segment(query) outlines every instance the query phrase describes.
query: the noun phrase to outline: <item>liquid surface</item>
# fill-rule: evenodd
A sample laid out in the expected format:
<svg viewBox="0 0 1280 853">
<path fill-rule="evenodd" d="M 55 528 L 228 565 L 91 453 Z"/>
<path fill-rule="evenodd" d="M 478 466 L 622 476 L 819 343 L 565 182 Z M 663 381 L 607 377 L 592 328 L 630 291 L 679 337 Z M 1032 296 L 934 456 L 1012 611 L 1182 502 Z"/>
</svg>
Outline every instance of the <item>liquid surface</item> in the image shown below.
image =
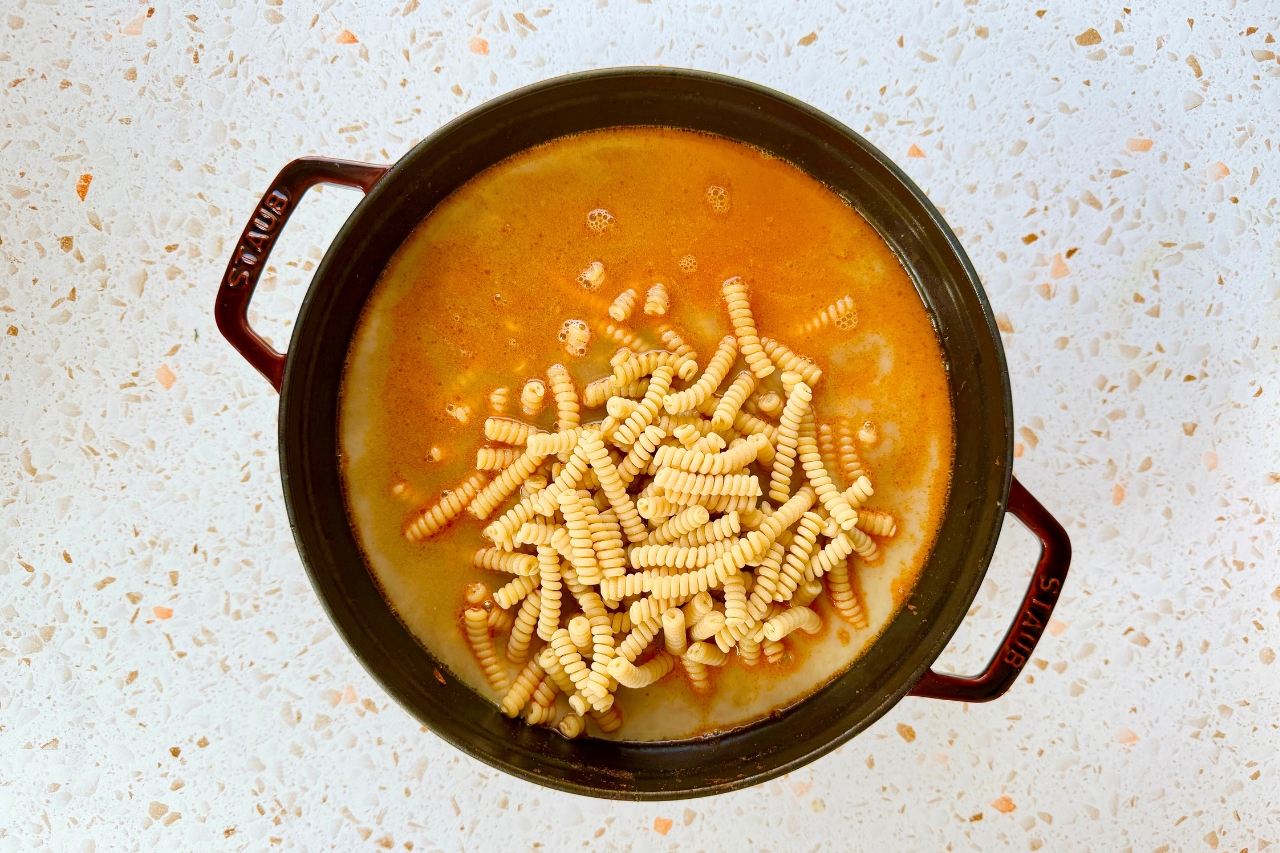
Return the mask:
<svg viewBox="0 0 1280 853">
<path fill-rule="evenodd" d="M 825 371 L 812 400 L 818 423 L 840 416 L 876 425 L 876 443 L 858 446 L 876 490 L 868 504 L 892 512 L 899 524 L 879 566 L 851 559 L 871 624 L 856 631 L 821 598 L 813 605 L 825 622 L 819 635 L 787 637 L 789 653 L 782 663 L 711 668 L 716 688 L 710 696 L 694 694 L 679 670 L 649 688 L 616 693 L 625 724 L 613 737 L 635 740 L 680 738 L 741 725 L 798 700 L 843 671 L 881 631 L 909 593 L 929 554 L 946 505 L 952 457 L 952 414 L 942 353 L 925 308 L 903 267 L 877 233 L 835 194 L 785 161 L 723 138 L 675 130 L 638 128 L 602 131 L 564 139 L 521 153 L 477 176 L 443 202 L 405 241 L 384 272 L 366 306 L 348 358 L 340 414 L 341 461 L 350 517 L 371 569 L 402 621 L 453 674 L 493 702 L 501 698 L 486 682 L 458 627 L 465 583 L 483 579 L 493 590 L 511 578 L 471 566 L 484 524 L 464 513 L 452 527 L 424 543 L 411 545 L 401 534 L 405 521 L 473 471 L 492 388 L 509 387 L 508 415 L 519 418 L 522 383 L 557 362 L 567 365 L 579 388 L 605 374 L 617 343 L 601 334 L 611 299 L 628 286 L 638 291 L 637 305 L 626 325 L 652 348 L 661 348 L 656 327 L 669 322 L 695 347 L 701 367 L 731 326 L 719 291 L 723 280 L 738 274 L 748 282 L 758 330 L 812 359 Z M 857 304 L 856 329 L 806 328 L 822 310 L 847 295 Z M 558 336 L 566 320 L 583 320 L 592 332 L 584 357 L 569 356 Z M 666 317 L 644 315 L 645 291 L 661 281 L 671 296 Z M 594 292 L 576 279 L 594 261 L 604 264 L 604 281 Z M 614 220 L 600 232 L 588 227 L 588 212 L 606 209 Z M 554 405 L 533 421 L 554 430 Z M 583 422 L 605 416 L 584 408 Z M 727 206 L 708 187 L 724 188 Z"/>
</svg>

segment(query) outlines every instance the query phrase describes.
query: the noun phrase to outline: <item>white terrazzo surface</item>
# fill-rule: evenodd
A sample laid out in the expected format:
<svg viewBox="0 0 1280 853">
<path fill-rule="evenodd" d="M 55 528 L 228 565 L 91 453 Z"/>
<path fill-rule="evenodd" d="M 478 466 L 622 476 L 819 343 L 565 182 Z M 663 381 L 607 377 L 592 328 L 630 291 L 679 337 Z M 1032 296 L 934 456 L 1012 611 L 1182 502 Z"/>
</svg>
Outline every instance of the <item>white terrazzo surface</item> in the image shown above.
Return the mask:
<svg viewBox="0 0 1280 853">
<path fill-rule="evenodd" d="M 1071 3 L 1063 12 L 998 1 L 875 4 L 594 3 L 244 2 L 63 4 L 10 0 L 0 12 L 0 269 L 0 625 L 0 851 L 221 850 L 935 850 L 1258 851 L 1279 840 L 1280 596 L 1275 517 L 1280 508 L 1280 294 L 1276 196 L 1280 194 L 1278 8 L 1265 2 L 1115 4 Z M 373 684 L 330 628 L 298 562 L 276 474 L 276 395 L 217 334 L 210 309 L 227 254 L 265 184 L 287 160 L 308 152 L 389 163 L 443 122 L 501 92 L 566 71 L 655 62 L 720 71 L 772 86 L 815 104 L 864 133 L 919 180 L 962 236 L 1004 325 L 1020 439 L 1016 474 L 1070 529 L 1077 555 L 1055 622 L 1023 678 L 1002 701 L 973 707 L 910 698 L 845 748 L 790 777 L 732 795 L 684 803 L 618 805 L 558 794 L 492 772 L 426 733 Z M 357 197 L 331 189 L 311 194 L 272 257 L 277 269 L 254 303 L 261 327 L 283 342 L 313 265 Z M 1035 556 L 1026 534 L 1009 529 L 976 609 L 944 660 L 958 670 L 979 667 L 1003 631 Z"/>
</svg>

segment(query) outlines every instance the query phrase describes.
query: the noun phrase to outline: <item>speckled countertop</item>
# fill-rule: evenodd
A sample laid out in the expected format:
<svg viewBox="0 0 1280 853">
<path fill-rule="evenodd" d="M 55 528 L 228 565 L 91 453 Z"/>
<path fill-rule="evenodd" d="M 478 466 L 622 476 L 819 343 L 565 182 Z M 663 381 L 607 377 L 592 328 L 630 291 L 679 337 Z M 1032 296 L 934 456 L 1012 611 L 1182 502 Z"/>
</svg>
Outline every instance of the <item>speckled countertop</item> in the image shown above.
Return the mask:
<svg viewBox="0 0 1280 853">
<path fill-rule="evenodd" d="M 228 850 L 933 850 L 1258 851 L 1279 840 L 1280 596 L 1275 516 L 1280 509 L 1280 291 L 1277 231 L 1280 18 L 1266 3 L 1107 5 L 1076 2 L 1067 14 L 996 0 L 885 4 L 570 3 L 236 2 L 65 4 L 11 0 L 0 14 L 0 346 L 0 850 Z M 739 793 L 685 803 L 623 804 L 580 799 L 521 783 L 470 760 L 424 731 L 370 680 L 329 626 L 298 561 L 282 503 L 276 460 L 276 394 L 217 334 L 210 309 L 225 260 L 255 200 L 285 161 L 307 152 L 389 163 L 443 122 L 503 91 L 570 70 L 657 62 L 724 72 L 781 89 L 841 118 L 901 163 L 946 213 L 982 274 L 1005 335 L 1018 425 L 1016 475 L 1069 527 L 1077 556 L 1054 622 L 1020 682 L 999 702 L 975 707 L 909 698 L 843 749 L 788 777 Z M 315 263 L 357 198 L 352 192 L 313 192 L 290 223 L 255 303 L 255 322 L 282 345 Z M 941 663 L 960 671 L 979 668 L 1004 630 L 1035 557 L 1029 535 L 1010 524 L 973 612 Z"/>
</svg>

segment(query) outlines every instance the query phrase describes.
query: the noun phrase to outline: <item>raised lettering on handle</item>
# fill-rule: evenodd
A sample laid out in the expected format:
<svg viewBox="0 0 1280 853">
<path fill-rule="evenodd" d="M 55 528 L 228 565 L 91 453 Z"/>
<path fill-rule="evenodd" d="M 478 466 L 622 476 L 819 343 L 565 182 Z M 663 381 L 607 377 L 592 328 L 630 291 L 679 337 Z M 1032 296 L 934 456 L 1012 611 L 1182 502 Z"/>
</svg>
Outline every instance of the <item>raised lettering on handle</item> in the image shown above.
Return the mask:
<svg viewBox="0 0 1280 853">
<path fill-rule="evenodd" d="M 292 161 L 278 175 L 260 202 L 239 240 L 220 285 L 215 308 L 215 319 L 225 338 L 279 391 L 283 381 L 286 356 L 276 351 L 248 325 L 248 308 L 262 270 L 279 235 L 297 203 L 309 188 L 320 183 L 330 183 L 360 188 L 367 194 L 391 167 L 318 157 L 306 157 Z"/>
<path fill-rule="evenodd" d="M 911 691 L 910 695 L 967 702 L 985 702 L 998 698 L 1010 688 L 1025 666 L 1044 631 L 1059 597 L 1070 564 L 1071 546 L 1065 530 L 1014 477 L 1012 481 L 1007 510 L 1032 531 L 1041 541 L 1041 554 L 1030 584 L 1014 622 L 997 651 L 983 672 L 976 676 L 956 676 L 929 670 Z"/>
</svg>

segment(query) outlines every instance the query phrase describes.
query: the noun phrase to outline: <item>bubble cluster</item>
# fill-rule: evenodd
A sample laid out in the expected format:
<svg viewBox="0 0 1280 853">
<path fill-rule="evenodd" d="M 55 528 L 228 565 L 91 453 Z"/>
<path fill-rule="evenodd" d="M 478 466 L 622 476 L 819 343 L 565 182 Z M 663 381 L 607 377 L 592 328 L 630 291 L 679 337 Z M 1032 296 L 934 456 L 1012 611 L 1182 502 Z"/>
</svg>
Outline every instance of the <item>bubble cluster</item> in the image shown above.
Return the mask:
<svg viewBox="0 0 1280 853">
<path fill-rule="evenodd" d="M 615 221 L 613 215 L 603 208 L 596 208 L 587 213 L 587 225 L 590 230 L 596 233 L 601 233 L 611 226 Z"/>
<path fill-rule="evenodd" d="M 697 270 L 697 259 L 691 254 L 687 254 L 680 258 L 678 264 L 681 271 L 690 274 Z"/>
<path fill-rule="evenodd" d="M 713 210 L 719 213 L 728 212 L 730 204 L 728 189 L 717 185 L 713 185 L 708 187 L 706 194 L 707 201 Z"/>
<path fill-rule="evenodd" d="M 604 281 L 605 272 L 603 264 L 599 261 L 593 261 L 588 267 L 580 272 L 576 279 L 579 284 L 589 291 L 594 291 L 598 289 Z"/>
<path fill-rule="evenodd" d="M 576 319 L 570 319 L 563 322 L 558 338 L 564 345 L 567 353 L 576 357 L 581 357 L 586 354 L 590 333 L 587 325 L 584 321 Z"/>
</svg>

